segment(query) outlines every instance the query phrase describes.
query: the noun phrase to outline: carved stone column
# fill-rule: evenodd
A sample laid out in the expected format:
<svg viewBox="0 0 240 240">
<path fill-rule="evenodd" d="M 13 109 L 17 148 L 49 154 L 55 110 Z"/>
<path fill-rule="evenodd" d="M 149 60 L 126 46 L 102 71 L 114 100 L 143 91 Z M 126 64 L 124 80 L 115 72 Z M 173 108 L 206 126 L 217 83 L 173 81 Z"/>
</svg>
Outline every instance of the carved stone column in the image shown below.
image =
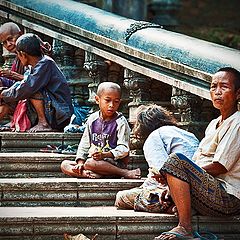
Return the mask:
<svg viewBox="0 0 240 240">
<path fill-rule="evenodd" d="M 116 63 L 110 61 L 106 61 L 108 64 L 109 65 L 108 70 L 108 81 L 114 82 L 120 85 L 122 92 L 122 94 L 121 99 L 122 99 L 119 111 L 122 112 L 125 117 L 128 118 L 129 114 L 129 112 L 128 105 L 130 101 L 129 98 L 129 92 L 124 85 L 124 68 L 120 65 Z"/>
<path fill-rule="evenodd" d="M 90 81 L 89 77 L 85 74 L 84 73 L 83 67 L 84 57 L 84 51 L 77 48 L 54 38 L 53 43 L 53 52 L 52 56 L 55 60 L 61 70 L 62 70 L 68 81 L 70 86 L 72 98 L 75 103 L 75 101 L 78 103 L 82 105 L 87 105 L 88 95 L 88 91 L 87 86 Z"/>
<path fill-rule="evenodd" d="M 145 76 L 133 71 L 128 69 L 124 69 L 124 85 L 129 92 L 129 98 L 131 102 L 128 104 L 129 110 L 129 123 L 132 124 L 135 122 L 136 116 L 136 111 L 137 109 L 140 105 L 149 103 L 151 96 L 150 90 L 151 86 L 151 79 Z M 142 148 L 144 143 L 142 139 L 134 138 L 136 137 L 132 134 L 131 133 L 130 140 L 130 151 L 131 149 L 129 168 L 132 168 L 141 167 L 141 169 L 147 169 L 144 164 L 146 164 L 146 161 L 144 159 L 143 150 Z M 143 172 L 143 175 L 146 175 L 146 172 Z"/>
<path fill-rule="evenodd" d="M 136 72 L 134 72 L 128 69 L 124 69 L 124 86 L 129 90 L 129 94 L 131 101 L 128 105 L 129 107 L 129 122 L 132 123 L 135 121 L 136 110 L 138 106 L 149 103 L 151 94 L 150 93 L 151 80 L 150 78 L 140 74 Z"/>
<path fill-rule="evenodd" d="M 93 106 L 96 105 L 95 100 L 95 97 L 97 90 L 98 85 L 102 82 L 107 81 L 108 73 L 108 64 L 103 58 L 98 56 L 94 54 L 89 52 L 85 52 L 85 56 L 84 69 L 88 72 L 90 79 L 91 77 L 91 81 L 88 85 L 89 93 L 89 100 L 88 98 L 89 103 Z M 96 106 L 92 109 L 95 110 L 96 108 Z"/>
<path fill-rule="evenodd" d="M 197 96 L 183 90 L 173 87 L 172 92 L 171 104 L 178 110 L 175 113 L 176 118 L 180 121 L 180 125 L 185 129 L 192 132 L 200 139 L 203 137 L 205 128 L 207 124 L 206 122 L 202 121 L 202 119 L 201 115 L 203 111 L 202 110 L 202 102 L 201 98 Z"/>
<path fill-rule="evenodd" d="M 75 66 L 77 66 L 79 71 L 78 72 L 78 77 L 72 80 L 73 90 L 73 94 L 76 100 L 77 99 L 79 100 L 77 101 L 81 104 L 85 105 L 89 105 L 88 98 L 89 100 L 89 94 L 88 85 L 91 81 L 91 77 L 90 79 L 88 72 L 83 68 L 85 59 L 85 51 L 81 49 L 76 49 L 75 52 L 74 58 L 74 62 Z"/>
</svg>

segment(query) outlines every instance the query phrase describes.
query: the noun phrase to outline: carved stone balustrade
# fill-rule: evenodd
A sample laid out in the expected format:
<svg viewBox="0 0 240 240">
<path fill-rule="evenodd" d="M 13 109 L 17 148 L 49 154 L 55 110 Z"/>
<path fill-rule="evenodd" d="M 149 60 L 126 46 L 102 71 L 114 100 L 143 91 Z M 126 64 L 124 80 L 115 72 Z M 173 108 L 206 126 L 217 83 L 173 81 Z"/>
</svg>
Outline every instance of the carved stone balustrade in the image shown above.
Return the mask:
<svg viewBox="0 0 240 240">
<path fill-rule="evenodd" d="M 58 60 L 63 61 L 62 66 L 71 69 L 64 64 L 71 58 L 77 58 L 75 62 L 84 62 L 84 72 L 79 65 L 69 72 L 67 77 L 80 81 L 90 79 L 85 86 L 89 87 L 89 102 L 94 105 L 93 100 L 98 84 L 102 81 L 116 81 L 123 85 L 123 69 L 127 69 L 124 75 L 125 80 L 124 84 L 130 92 L 124 95 L 130 99 L 129 120 L 133 120 L 133 112 L 137 105 L 151 102 L 171 107 L 170 100 L 176 109 L 175 113 L 181 121 L 184 127 L 193 126 L 197 132 L 202 132 L 201 125 L 198 126 L 210 105 L 204 103 L 210 99 L 209 87 L 212 74 L 221 67 L 230 66 L 240 70 L 240 51 L 201 40 L 181 34 L 162 29 L 160 25 L 126 18 L 76 1 L 68 0 L 57 1 L 53 0 L 24 1 L 20 0 L 1 0 L 0 5 L 0 16 L 30 29 L 46 35 L 67 45 L 66 49 L 61 49 L 67 55 Z M 173 96 L 170 92 L 173 87 Z M 77 55 L 73 52 L 80 51 Z M 80 50 L 85 51 L 83 55 Z M 75 91 L 81 93 L 80 89 Z M 90 74 L 87 77 L 86 71 Z"/>
<path fill-rule="evenodd" d="M 212 74 L 221 67 L 230 66 L 240 69 L 239 62 L 240 51 L 232 49 L 190 37 L 185 35 L 164 30 L 160 25 L 129 19 L 76 1 L 66 0 L 57 1 L 53 0 L 24 1 L 20 0 L 2 0 L 0 3 L 0 15 L 31 29 L 52 37 L 116 63 L 122 66 L 138 73 L 199 96 L 206 99 L 210 99 L 209 92 L 209 82 Z"/>
</svg>

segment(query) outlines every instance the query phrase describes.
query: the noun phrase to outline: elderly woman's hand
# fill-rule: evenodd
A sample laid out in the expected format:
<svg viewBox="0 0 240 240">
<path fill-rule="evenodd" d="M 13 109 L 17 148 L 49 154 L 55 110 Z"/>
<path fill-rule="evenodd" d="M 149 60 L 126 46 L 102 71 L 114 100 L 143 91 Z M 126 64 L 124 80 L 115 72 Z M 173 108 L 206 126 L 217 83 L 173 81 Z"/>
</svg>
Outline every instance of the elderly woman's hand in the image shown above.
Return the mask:
<svg viewBox="0 0 240 240">
<path fill-rule="evenodd" d="M 8 69 L 2 68 L 0 68 L 0 76 L 8 78 L 11 78 L 12 76 L 12 71 Z"/>
</svg>

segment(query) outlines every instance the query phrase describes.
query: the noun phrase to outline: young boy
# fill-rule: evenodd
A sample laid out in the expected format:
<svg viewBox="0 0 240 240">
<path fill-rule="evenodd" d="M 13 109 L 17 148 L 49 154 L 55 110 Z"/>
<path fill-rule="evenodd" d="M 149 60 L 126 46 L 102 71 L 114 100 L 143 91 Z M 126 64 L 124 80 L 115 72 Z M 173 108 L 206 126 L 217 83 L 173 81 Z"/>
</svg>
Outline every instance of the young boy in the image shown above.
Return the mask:
<svg viewBox="0 0 240 240">
<path fill-rule="evenodd" d="M 17 102 L 24 99 L 28 99 L 35 110 L 37 117 L 37 125 L 31 128 L 29 132 L 41 132 L 55 130 L 61 131 L 69 122 L 73 112 L 73 108 L 71 100 L 70 90 L 65 77 L 56 64 L 53 59 L 43 54 L 42 49 L 41 41 L 37 35 L 33 34 L 24 34 L 17 39 L 16 44 L 16 49 L 18 57 L 24 66 L 30 65 L 33 66 L 29 75 L 25 75 L 23 80 L 12 85 L 9 89 L 2 91 L 0 98 L 7 104 Z"/>
<path fill-rule="evenodd" d="M 129 146 L 130 130 L 127 121 L 123 115 L 117 111 L 121 101 L 121 89 L 118 84 L 111 82 L 103 82 L 98 87 L 97 94 L 95 98 L 99 106 L 100 110 L 90 115 L 87 122 L 87 126 L 82 137 L 79 145 L 75 162 L 67 160 L 63 161 L 61 165 L 62 171 L 66 174 L 74 177 L 97 178 L 104 176 L 110 176 L 114 175 L 120 177 L 136 179 L 141 177 L 141 173 L 140 169 L 128 170 L 125 161 L 129 154 Z"/>
</svg>

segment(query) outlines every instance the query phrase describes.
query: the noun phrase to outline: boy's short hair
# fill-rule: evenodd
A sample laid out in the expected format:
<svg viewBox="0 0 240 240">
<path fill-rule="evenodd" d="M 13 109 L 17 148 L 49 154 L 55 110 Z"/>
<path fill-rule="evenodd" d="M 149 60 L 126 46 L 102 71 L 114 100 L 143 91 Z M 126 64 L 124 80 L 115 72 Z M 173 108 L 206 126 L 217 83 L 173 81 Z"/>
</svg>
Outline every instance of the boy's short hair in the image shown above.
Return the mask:
<svg viewBox="0 0 240 240">
<path fill-rule="evenodd" d="M 121 97 L 121 88 L 117 83 L 111 82 L 103 82 L 99 84 L 97 91 L 97 95 L 100 97 L 105 90 L 108 89 L 112 89 L 118 91 Z"/>
<path fill-rule="evenodd" d="M 32 56 L 41 56 L 42 54 L 40 41 L 38 36 L 34 34 L 30 33 L 26 33 L 19 37 L 16 42 L 16 49 L 19 53 L 21 51 L 26 53 Z"/>
</svg>

